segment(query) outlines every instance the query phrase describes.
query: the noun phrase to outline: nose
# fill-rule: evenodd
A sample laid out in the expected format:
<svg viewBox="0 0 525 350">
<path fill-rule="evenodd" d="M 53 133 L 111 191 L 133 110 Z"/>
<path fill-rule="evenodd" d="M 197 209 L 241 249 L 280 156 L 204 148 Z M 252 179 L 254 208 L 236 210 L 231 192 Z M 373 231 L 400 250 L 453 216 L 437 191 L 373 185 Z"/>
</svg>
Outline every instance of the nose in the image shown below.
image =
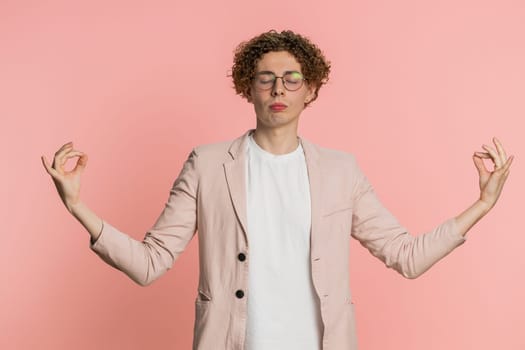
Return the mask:
<svg viewBox="0 0 525 350">
<path fill-rule="evenodd" d="M 275 96 L 282 95 L 285 93 L 284 82 L 283 78 L 281 77 L 276 77 L 272 90 L 272 96 Z"/>
</svg>

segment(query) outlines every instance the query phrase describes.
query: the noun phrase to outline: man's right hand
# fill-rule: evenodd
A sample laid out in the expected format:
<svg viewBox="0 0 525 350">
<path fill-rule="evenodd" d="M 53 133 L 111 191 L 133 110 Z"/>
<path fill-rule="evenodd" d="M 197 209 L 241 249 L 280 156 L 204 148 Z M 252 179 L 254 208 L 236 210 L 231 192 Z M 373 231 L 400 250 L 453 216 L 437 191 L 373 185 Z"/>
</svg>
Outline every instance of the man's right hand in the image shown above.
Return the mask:
<svg viewBox="0 0 525 350">
<path fill-rule="evenodd" d="M 47 172 L 51 177 L 63 202 L 67 209 L 71 212 L 74 206 L 80 202 L 80 181 L 81 175 L 87 163 L 88 158 L 85 153 L 73 149 L 73 143 L 71 142 L 65 144 L 55 153 L 52 165 L 50 165 L 45 156 L 40 157 Z M 74 169 L 70 171 L 65 171 L 64 167 L 68 159 L 74 157 L 79 157 L 79 158 Z"/>
</svg>

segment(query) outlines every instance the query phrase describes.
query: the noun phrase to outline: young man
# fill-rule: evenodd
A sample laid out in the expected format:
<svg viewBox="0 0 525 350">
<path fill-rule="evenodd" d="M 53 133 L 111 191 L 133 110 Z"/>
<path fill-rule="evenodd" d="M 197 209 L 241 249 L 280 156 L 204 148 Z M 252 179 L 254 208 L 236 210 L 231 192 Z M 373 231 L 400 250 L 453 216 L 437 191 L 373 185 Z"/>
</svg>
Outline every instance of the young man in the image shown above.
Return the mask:
<svg viewBox="0 0 525 350">
<path fill-rule="evenodd" d="M 194 148 L 173 185 L 165 208 L 142 242 L 135 240 L 98 217 L 79 200 L 80 176 L 88 157 L 68 143 L 56 153 L 52 166 L 43 158 L 44 165 L 54 181 L 66 207 L 86 228 L 91 235 L 91 247 L 104 261 L 125 273 L 137 283 L 146 286 L 169 269 L 198 230 L 200 270 L 193 344 L 193 349 L 278 350 L 357 349 L 354 314 L 350 291 L 348 265 L 350 236 L 356 238 L 375 256 L 407 278 L 416 278 L 465 241 L 465 233 L 495 205 L 509 172 L 513 157 L 508 158 L 499 141 L 495 140 L 495 148 L 485 146 L 486 152 L 475 152 L 474 160 L 480 175 L 480 198 L 461 214 L 442 223 L 429 232 L 415 237 L 410 235 L 382 205 L 351 154 L 319 147 L 297 136 L 300 113 L 316 98 L 321 85 L 327 80 L 330 66 L 318 48 L 307 39 L 290 31 L 280 32 L 270 31 L 241 44 L 237 50 L 232 74 L 236 91 L 254 105 L 257 127 L 234 140 Z M 72 172 L 64 172 L 63 166 L 70 157 L 81 157 Z M 490 172 L 485 168 L 482 158 L 492 159 L 496 169 Z"/>
</svg>

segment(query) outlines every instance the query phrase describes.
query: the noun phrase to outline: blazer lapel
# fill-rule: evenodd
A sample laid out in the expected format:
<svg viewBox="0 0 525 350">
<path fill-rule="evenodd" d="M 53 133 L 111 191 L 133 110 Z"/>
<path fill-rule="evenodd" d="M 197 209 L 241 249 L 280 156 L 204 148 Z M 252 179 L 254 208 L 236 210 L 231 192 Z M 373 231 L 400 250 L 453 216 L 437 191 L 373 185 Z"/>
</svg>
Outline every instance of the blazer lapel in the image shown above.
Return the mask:
<svg viewBox="0 0 525 350">
<path fill-rule="evenodd" d="M 299 138 L 302 145 L 305 156 L 308 174 L 310 188 L 311 208 L 311 256 L 315 259 L 320 256 L 319 241 L 319 229 L 322 200 L 322 181 L 321 170 L 319 153 L 317 147 L 306 140 Z"/>
<path fill-rule="evenodd" d="M 230 195 L 237 218 L 239 221 L 245 236 L 246 241 L 248 241 L 247 234 L 247 214 L 246 210 L 247 205 L 246 190 L 245 165 L 246 161 L 246 142 L 248 141 L 247 137 L 252 130 L 249 130 L 243 135 L 233 141 L 229 149 L 229 153 L 233 159 L 223 164 L 227 183 Z"/>
<path fill-rule="evenodd" d="M 232 160 L 223 163 L 227 184 L 236 215 L 244 232 L 246 241 L 248 240 L 247 235 L 247 208 L 245 168 L 246 164 L 246 144 L 248 140 L 248 135 L 254 130 L 252 129 L 233 141 L 229 149 Z M 319 221 L 321 210 L 321 199 L 322 194 L 321 187 L 321 171 L 319 153 L 315 145 L 299 137 L 305 156 L 310 187 L 311 207 L 311 256 L 315 258 L 320 256 L 318 231 L 319 232 Z"/>
</svg>

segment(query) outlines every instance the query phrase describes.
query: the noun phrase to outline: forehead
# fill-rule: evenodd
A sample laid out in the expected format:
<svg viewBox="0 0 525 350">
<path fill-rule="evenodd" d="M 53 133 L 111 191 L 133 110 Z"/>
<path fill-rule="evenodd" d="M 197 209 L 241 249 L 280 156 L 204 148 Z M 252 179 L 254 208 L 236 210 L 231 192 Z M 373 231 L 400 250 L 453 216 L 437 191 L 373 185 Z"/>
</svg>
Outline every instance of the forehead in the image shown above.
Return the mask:
<svg viewBox="0 0 525 350">
<path fill-rule="evenodd" d="M 257 72 L 264 71 L 271 71 L 277 74 L 282 74 L 287 71 L 301 71 L 301 66 L 300 64 L 293 55 L 286 51 L 273 51 L 265 54 L 260 58 L 257 64 L 256 70 Z"/>
</svg>

